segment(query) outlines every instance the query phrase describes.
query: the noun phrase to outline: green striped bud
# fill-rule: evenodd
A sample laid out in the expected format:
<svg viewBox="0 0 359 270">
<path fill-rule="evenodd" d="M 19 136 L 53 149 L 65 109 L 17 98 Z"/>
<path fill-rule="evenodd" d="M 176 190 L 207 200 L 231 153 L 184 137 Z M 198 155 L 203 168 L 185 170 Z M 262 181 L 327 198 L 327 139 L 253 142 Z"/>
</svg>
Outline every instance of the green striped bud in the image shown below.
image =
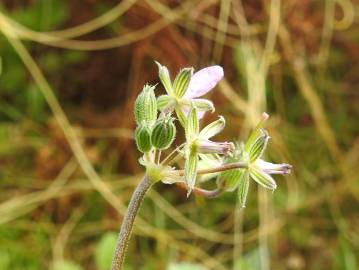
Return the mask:
<svg viewBox="0 0 359 270">
<path fill-rule="evenodd" d="M 151 139 L 152 145 L 158 149 L 163 150 L 168 148 L 172 143 L 175 138 L 176 134 L 176 129 L 173 118 L 169 116 L 166 116 L 166 117 L 158 119 L 155 124 L 152 132 Z"/>
<path fill-rule="evenodd" d="M 151 140 L 151 130 L 148 126 L 144 124 L 145 125 L 140 125 L 136 128 L 135 135 L 135 139 L 138 150 L 144 153 L 150 151 L 152 147 Z"/>
<path fill-rule="evenodd" d="M 134 109 L 135 119 L 138 125 L 142 124 L 144 122 L 150 124 L 154 123 L 156 121 L 157 115 L 157 103 L 156 98 L 154 92 L 155 86 L 145 85 L 142 91 L 138 96 L 135 102 L 135 103 Z"/>
</svg>

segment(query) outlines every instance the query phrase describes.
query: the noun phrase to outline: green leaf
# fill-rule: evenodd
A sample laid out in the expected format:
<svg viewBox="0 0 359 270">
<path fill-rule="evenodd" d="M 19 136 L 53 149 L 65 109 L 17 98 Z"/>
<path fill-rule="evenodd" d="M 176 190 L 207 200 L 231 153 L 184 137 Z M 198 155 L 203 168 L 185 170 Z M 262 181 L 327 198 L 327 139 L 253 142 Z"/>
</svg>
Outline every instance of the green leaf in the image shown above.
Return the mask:
<svg viewBox="0 0 359 270">
<path fill-rule="evenodd" d="M 185 93 L 187 89 L 189 84 L 194 70 L 192 69 L 194 68 L 183 68 L 178 74 L 175 79 L 173 86 L 174 93 L 176 97 L 181 98 Z"/>
<path fill-rule="evenodd" d="M 95 251 L 95 259 L 96 265 L 99 270 L 106 270 L 110 269 L 112 261 L 113 253 L 115 249 L 117 238 L 117 234 L 115 233 L 105 233 L 107 234 L 103 235 L 99 242 L 97 243 Z"/>
</svg>

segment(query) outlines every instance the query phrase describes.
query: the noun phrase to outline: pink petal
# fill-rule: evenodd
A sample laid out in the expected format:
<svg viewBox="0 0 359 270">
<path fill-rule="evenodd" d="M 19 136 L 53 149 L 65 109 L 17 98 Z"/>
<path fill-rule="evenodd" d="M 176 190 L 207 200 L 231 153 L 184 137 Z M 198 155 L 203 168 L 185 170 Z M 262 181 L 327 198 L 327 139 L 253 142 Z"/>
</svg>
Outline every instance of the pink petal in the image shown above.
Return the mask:
<svg viewBox="0 0 359 270">
<path fill-rule="evenodd" d="M 223 69 L 221 66 L 215 65 L 216 66 L 211 66 L 200 70 L 193 75 L 191 79 L 187 90 L 184 96 L 184 98 L 188 98 L 189 99 L 199 97 L 204 95 L 216 86 L 219 81 L 223 78 L 224 74 Z"/>
</svg>

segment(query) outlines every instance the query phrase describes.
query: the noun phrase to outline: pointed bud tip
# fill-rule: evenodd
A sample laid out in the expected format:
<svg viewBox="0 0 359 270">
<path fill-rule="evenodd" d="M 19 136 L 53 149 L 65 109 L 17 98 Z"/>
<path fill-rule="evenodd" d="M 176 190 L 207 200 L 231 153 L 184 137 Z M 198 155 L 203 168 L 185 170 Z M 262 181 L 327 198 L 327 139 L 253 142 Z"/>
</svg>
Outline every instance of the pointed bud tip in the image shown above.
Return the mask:
<svg viewBox="0 0 359 270">
<path fill-rule="evenodd" d="M 159 67 L 163 66 L 158 62 L 159 61 L 154 60 L 155 64 Z"/>
</svg>

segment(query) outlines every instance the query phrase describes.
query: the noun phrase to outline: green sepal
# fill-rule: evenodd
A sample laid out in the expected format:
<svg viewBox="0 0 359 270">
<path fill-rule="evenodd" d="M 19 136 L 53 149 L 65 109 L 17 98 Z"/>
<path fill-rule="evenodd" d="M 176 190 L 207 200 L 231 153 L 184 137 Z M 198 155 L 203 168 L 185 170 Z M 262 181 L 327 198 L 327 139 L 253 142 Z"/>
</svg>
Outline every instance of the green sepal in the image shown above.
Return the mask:
<svg viewBox="0 0 359 270">
<path fill-rule="evenodd" d="M 191 108 L 188 115 L 185 132 L 186 134 L 186 140 L 189 141 L 193 140 L 194 137 L 198 137 L 197 136 L 199 132 L 199 124 L 196 107 L 191 107 Z"/>
<path fill-rule="evenodd" d="M 172 98 L 168 95 L 162 95 L 157 98 L 157 106 L 159 111 L 161 111 L 167 107 L 168 106 L 169 106 L 172 100 Z"/>
<path fill-rule="evenodd" d="M 254 128 L 249 137 L 244 147 L 244 150 L 248 152 L 249 150 L 249 149 L 253 143 L 260 134 L 260 130 L 261 130 L 263 126 L 265 121 L 268 119 L 269 115 L 266 113 L 262 113 L 261 118 L 259 122 L 255 128 Z"/>
<path fill-rule="evenodd" d="M 189 196 L 192 190 L 195 185 L 196 177 L 197 177 L 198 157 L 197 152 L 191 149 L 188 149 L 188 154 L 186 155 L 185 166 L 184 168 L 185 172 L 185 180 L 188 189 L 187 196 Z"/>
<path fill-rule="evenodd" d="M 261 157 L 267 145 L 269 138 L 270 138 L 266 130 L 262 129 L 260 129 L 259 133 L 256 139 L 254 140 L 249 149 L 249 154 L 250 162 L 252 162 L 256 160 Z"/>
<path fill-rule="evenodd" d="M 268 174 L 256 168 L 252 167 L 250 167 L 249 170 L 250 177 L 259 184 L 264 187 L 271 190 L 275 190 L 277 186 L 276 183 L 272 177 Z"/>
<path fill-rule="evenodd" d="M 247 197 L 249 190 L 249 182 L 250 182 L 248 170 L 245 170 L 245 171 L 242 175 L 241 179 L 239 180 L 238 187 L 238 195 L 239 203 L 241 207 L 245 207 L 246 205 Z"/>
<path fill-rule="evenodd" d="M 228 170 L 221 173 L 219 177 L 219 185 L 226 191 L 231 192 L 235 190 L 238 186 L 243 176 L 243 174 L 245 174 L 246 169 L 231 169 L 233 170 Z"/>
<path fill-rule="evenodd" d="M 176 114 L 179 121 L 182 126 L 182 127 L 186 127 L 186 121 L 187 123 L 186 117 L 179 107 L 177 106 L 176 105 L 175 110 Z"/>
<path fill-rule="evenodd" d="M 155 61 L 156 65 L 157 64 L 159 71 L 159 77 L 166 91 L 169 95 L 173 95 L 173 89 L 169 72 L 166 66 L 161 65 L 159 62 Z"/>
<path fill-rule="evenodd" d="M 179 72 L 174 81 L 173 87 L 174 95 L 178 98 L 179 98 L 183 97 L 186 92 L 192 76 L 194 69 L 192 68 L 184 68 Z"/>
<path fill-rule="evenodd" d="M 225 125 L 225 121 L 224 117 L 220 116 L 219 119 L 209 124 L 200 131 L 199 136 L 204 139 L 208 139 L 216 135 L 222 131 L 224 129 Z"/>
</svg>

